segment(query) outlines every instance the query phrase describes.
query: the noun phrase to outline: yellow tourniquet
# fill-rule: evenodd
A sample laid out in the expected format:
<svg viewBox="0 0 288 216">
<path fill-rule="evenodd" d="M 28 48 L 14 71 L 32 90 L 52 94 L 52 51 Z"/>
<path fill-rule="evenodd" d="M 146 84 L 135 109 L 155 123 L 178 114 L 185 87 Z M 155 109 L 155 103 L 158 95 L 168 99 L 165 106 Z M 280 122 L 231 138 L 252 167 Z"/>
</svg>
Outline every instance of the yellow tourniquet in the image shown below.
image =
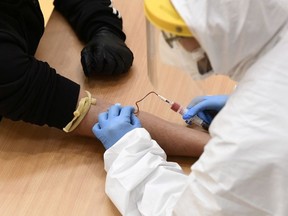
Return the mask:
<svg viewBox="0 0 288 216">
<path fill-rule="evenodd" d="M 81 122 L 86 115 L 90 108 L 91 104 L 94 105 L 96 105 L 96 99 L 91 97 L 91 93 L 88 91 L 86 91 L 86 92 L 88 96 L 83 98 L 80 100 L 77 108 L 74 112 L 74 117 L 63 129 L 66 133 L 73 131 Z"/>
</svg>

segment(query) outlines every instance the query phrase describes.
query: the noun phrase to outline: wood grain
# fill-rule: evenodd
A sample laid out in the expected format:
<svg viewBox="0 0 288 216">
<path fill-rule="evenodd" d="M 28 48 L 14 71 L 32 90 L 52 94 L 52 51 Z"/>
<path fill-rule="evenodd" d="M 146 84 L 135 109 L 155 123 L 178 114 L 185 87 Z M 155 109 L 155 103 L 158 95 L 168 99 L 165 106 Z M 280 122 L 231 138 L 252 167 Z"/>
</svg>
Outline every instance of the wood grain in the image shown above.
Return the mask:
<svg viewBox="0 0 288 216">
<path fill-rule="evenodd" d="M 4 118 L 0 124 L 0 216 L 7 216 L 47 216 L 66 216 L 120 215 L 118 211 L 104 193 L 105 173 L 103 167 L 103 146 L 94 139 L 67 135 L 55 129 L 47 127 L 41 127 L 21 122 L 13 122 Z M 134 54 L 134 63 L 130 72 L 122 76 L 111 78 L 96 77 L 89 80 L 84 77 L 80 62 L 80 52 L 83 46 L 65 20 L 58 12 L 54 11 L 46 27 L 45 33 L 40 43 L 36 56 L 39 60 L 46 61 L 60 73 L 79 83 L 94 94 L 113 103 L 119 102 L 124 105 L 132 105 L 149 91 L 154 90 L 148 79 L 147 70 L 145 20 L 143 12 L 143 2 L 139 0 L 113 0 L 114 6 L 121 12 L 124 22 L 124 30 L 127 36 L 126 42 Z M 140 103 L 140 108 L 176 123 L 183 124 L 181 118 L 175 113 L 168 109 L 166 104 L 152 96 Z M 207 93 L 229 93 L 235 84 L 222 76 L 204 81 L 204 85 Z M 167 89 L 169 96 L 184 104 L 188 103 L 194 94 L 181 95 L 180 87 L 175 86 Z M 189 172 L 190 166 L 197 159 L 189 158 L 174 157 L 169 159 L 180 163 L 185 171 Z M 171 77 L 170 80 L 175 81 L 176 77 Z M 181 79 L 186 80 L 177 76 L 177 80 Z"/>
</svg>

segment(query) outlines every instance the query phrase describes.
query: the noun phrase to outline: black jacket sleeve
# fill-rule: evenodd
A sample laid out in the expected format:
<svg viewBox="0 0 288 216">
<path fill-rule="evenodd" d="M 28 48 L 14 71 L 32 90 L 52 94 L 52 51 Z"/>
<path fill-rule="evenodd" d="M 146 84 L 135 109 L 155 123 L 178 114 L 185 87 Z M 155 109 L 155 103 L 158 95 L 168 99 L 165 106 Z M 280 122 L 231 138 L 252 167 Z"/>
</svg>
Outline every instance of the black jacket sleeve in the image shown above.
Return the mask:
<svg viewBox="0 0 288 216">
<path fill-rule="evenodd" d="M 61 129 L 73 118 L 73 112 L 76 108 L 80 89 L 79 85 L 60 75 L 45 62 L 37 60 L 33 56 L 43 32 L 43 28 L 41 18 L 42 14 L 35 1 L 30 0 L 24 1 L 19 0 L 17 4 L 11 6 L 9 2 L 5 5 L 6 9 L 1 11 L 1 5 L 6 3 L 0 3 L 0 116 L 2 116 L 16 121 L 21 120 L 39 125 L 47 124 L 49 126 Z M 34 22 L 32 26 L 30 22 Z"/>
<path fill-rule="evenodd" d="M 55 8 L 63 14 L 67 19 L 81 40 L 85 43 L 89 42 L 90 40 L 97 31 L 99 29 L 104 26 L 108 28 L 117 35 L 125 42 L 126 37 L 122 30 L 122 19 L 119 13 L 116 9 L 112 7 L 110 0 L 55 0 L 54 2 Z"/>
</svg>

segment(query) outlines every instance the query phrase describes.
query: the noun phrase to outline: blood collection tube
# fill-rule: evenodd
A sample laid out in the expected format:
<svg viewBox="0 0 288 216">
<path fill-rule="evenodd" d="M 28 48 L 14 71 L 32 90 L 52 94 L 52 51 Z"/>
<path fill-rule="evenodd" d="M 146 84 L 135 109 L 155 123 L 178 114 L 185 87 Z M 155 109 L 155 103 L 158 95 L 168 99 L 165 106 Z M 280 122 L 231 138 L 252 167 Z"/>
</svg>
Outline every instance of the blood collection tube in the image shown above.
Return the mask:
<svg viewBox="0 0 288 216">
<path fill-rule="evenodd" d="M 191 125 L 193 123 L 199 126 L 200 126 L 206 130 L 208 130 L 209 125 L 206 123 L 200 118 L 196 115 L 195 116 L 185 121 L 187 124 Z M 188 109 L 182 106 L 176 102 L 169 102 L 171 103 L 171 107 L 170 108 L 174 111 L 178 113 L 182 116 L 188 111 Z"/>
<path fill-rule="evenodd" d="M 182 106 L 178 103 L 177 102 L 173 102 L 158 94 L 156 95 L 161 98 L 164 101 L 169 104 L 170 104 L 172 110 L 178 113 L 182 116 L 188 111 L 188 109 Z M 187 124 L 191 125 L 193 123 L 203 128 L 203 129 L 208 130 L 209 126 L 209 125 L 196 115 L 195 116 L 185 121 Z"/>
</svg>

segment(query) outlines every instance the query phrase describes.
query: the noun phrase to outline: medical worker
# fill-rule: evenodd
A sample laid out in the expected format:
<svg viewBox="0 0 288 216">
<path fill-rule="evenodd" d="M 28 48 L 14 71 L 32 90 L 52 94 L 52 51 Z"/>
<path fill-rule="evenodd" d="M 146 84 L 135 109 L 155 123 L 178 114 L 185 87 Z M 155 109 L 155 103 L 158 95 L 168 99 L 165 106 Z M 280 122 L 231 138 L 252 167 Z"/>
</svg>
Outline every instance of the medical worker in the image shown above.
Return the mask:
<svg viewBox="0 0 288 216">
<path fill-rule="evenodd" d="M 191 33 L 191 38 L 179 38 L 179 44 L 184 39 L 198 42 L 203 50 L 201 59 L 205 59 L 205 67 L 195 66 L 195 59 L 191 58 L 187 64 L 197 69 L 201 76 L 212 74 L 224 74 L 239 82 L 235 90 L 229 97 L 225 105 L 211 123 L 209 130 L 211 138 L 198 161 L 191 168 L 191 174 L 185 175 L 178 164 L 167 161 L 165 153 L 150 136 L 133 113 L 133 108 L 114 105 L 105 113 L 99 114 L 99 122 L 94 126 L 93 131 L 107 149 L 104 156 L 105 168 L 107 172 L 106 187 L 107 194 L 123 215 L 143 215 L 152 216 L 156 215 L 203 216 L 234 216 L 238 215 L 249 216 L 288 216 L 288 144 L 288 114 L 288 101 L 286 97 L 288 89 L 288 0 L 245 0 L 241 1 L 233 0 L 170 0 L 158 0 L 145 0 L 145 7 L 147 18 L 153 8 L 153 4 L 157 4 L 158 14 L 166 12 L 168 18 L 171 10 L 175 10 L 181 17 Z M 197 55 L 201 56 L 200 50 L 194 50 Z M 190 117 L 188 112 L 184 119 Z"/>
</svg>

